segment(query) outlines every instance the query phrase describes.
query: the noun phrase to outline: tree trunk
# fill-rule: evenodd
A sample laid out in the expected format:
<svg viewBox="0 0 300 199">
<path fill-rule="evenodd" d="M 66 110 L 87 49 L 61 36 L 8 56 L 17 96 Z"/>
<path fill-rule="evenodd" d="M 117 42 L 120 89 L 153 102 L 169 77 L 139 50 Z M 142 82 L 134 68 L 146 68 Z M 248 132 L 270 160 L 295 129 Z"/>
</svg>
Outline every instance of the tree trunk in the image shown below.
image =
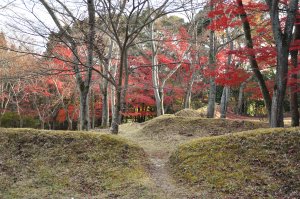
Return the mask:
<svg viewBox="0 0 300 199">
<path fill-rule="evenodd" d="M 248 55 L 249 60 L 251 68 L 255 75 L 258 81 L 259 86 L 263 96 L 265 105 L 268 112 L 269 120 L 269 124 L 271 121 L 271 108 L 272 100 L 269 92 L 267 87 L 263 76 L 259 69 L 258 64 L 256 60 L 256 56 L 251 54 L 252 55 Z M 254 50 L 252 38 L 250 25 L 248 19 L 247 20 L 247 15 L 244 9 L 244 4 L 243 6 L 242 0 L 237 0 L 237 3 L 242 12 L 240 15 L 241 20 L 243 23 L 243 28 L 245 36 L 247 49 L 248 48 Z"/>
<path fill-rule="evenodd" d="M 91 106 L 92 110 L 91 111 L 92 119 L 91 128 L 94 129 L 95 127 L 95 122 L 96 118 L 94 117 L 96 117 L 95 112 L 95 95 L 93 91 L 91 91 Z"/>
<path fill-rule="evenodd" d="M 122 89 L 120 102 L 121 106 L 121 113 L 125 113 L 127 109 L 126 100 L 126 96 L 128 88 L 129 78 L 128 63 L 128 59 L 127 50 L 125 50 L 124 66 L 125 72 L 125 77 L 123 89 Z M 119 119 L 119 124 L 121 124 L 123 120 L 123 114 L 120 114 Z"/>
<path fill-rule="evenodd" d="M 299 111 L 298 100 L 297 85 L 295 84 L 290 86 L 290 100 L 291 118 L 291 125 L 292 127 L 299 126 Z M 297 79 L 297 74 L 294 74 L 290 77 L 293 79 Z"/>
<path fill-rule="evenodd" d="M 210 77 L 210 87 L 208 103 L 207 114 L 207 118 L 214 118 L 215 114 L 215 107 L 216 91 L 215 79 L 214 77 Z"/>
<path fill-rule="evenodd" d="M 119 86 L 116 90 L 116 97 L 115 99 L 116 103 L 114 108 L 114 112 L 112 120 L 111 129 L 110 127 L 110 132 L 113 134 L 118 134 L 119 128 L 119 121 L 120 113 L 121 105 L 120 107 L 121 99 L 121 89 Z"/>
<path fill-rule="evenodd" d="M 285 95 L 287 82 L 288 62 L 288 48 L 283 46 L 277 47 L 279 49 L 277 52 L 278 53 L 277 60 L 278 65 L 276 67 L 276 75 L 274 89 L 272 101 L 271 116 L 271 127 L 284 127 L 283 116 L 284 99 Z"/>
<path fill-rule="evenodd" d="M 108 98 L 108 87 L 107 80 L 102 79 L 107 82 L 105 84 L 103 81 L 102 92 L 102 114 L 101 127 L 108 127 L 109 125 L 109 109 L 108 105 L 109 107 Z"/>
<path fill-rule="evenodd" d="M 48 130 L 51 130 L 51 125 L 50 121 L 47 122 L 48 126 Z"/>
<path fill-rule="evenodd" d="M 192 89 L 195 78 L 195 68 L 193 63 L 191 67 L 192 71 L 192 75 L 189 81 L 186 91 L 184 99 L 184 108 L 187 109 L 191 108 L 191 101 Z"/>
<path fill-rule="evenodd" d="M 284 27 L 282 27 L 282 23 L 279 11 L 279 1 L 265 0 L 269 7 L 269 12 L 271 20 L 273 34 L 276 46 L 277 54 L 277 60 L 275 82 L 273 95 L 272 102 L 270 127 L 284 127 L 283 114 L 284 98 L 285 98 L 288 74 L 288 62 L 289 48 L 292 38 L 292 34 L 295 20 L 298 8 L 298 0 L 293 0 L 289 1 L 288 10 L 285 21 Z"/>
<path fill-rule="evenodd" d="M 240 87 L 239 90 L 238 102 L 237 107 L 237 112 L 240 116 L 241 115 L 243 114 L 243 110 L 244 94 L 244 89 L 246 85 L 246 82 L 243 82 Z"/>
<path fill-rule="evenodd" d="M 116 94 L 116 87 L 114 85 L 110 84 L 111 97 L 110 101 L 111 99 L 111 107 L 112 121 L 115 119 L 112 119 L 116 117 L 115 114 L 115 110 L 116 102 L 115 98 Z M 116 78 L 116 76 L 117 66 L 113 65 L 113 67 L 111 73 L 114 79 Z"/>
<path fill-rule="evenodd" d="M 228 103 L 230 99 L 230 88 L 229 86 L 225 86 L 223 89 L 221 100 L 221 104 L 220 109 L 221 107 L 221 118 L 226 118 L 227 109 L 228 107 Z M 229 33 L 227 28 L 226 31 L 227 40 L 230 41 L 231 41 L 229 44 L 231 52 L 233 49 L 233 40 L 232 42 Z M 227 65 L 231 65 L 232 59 L 232 55 L 230 54 L 229 53 L 227 61 Z M 227 70 L 226 71 L 227 73 Z"/>
<path fill-rule="evenodd" d="M 56 129 L 55 122 L 56 121 L 52 121 L 52 129 L 55 130 Z"/>
<path fill-rule="evenodd" d="M 45 122 L 42 120 L 40 120 L 41 124 L 41 129 L 45 129 Z"/>
<path fill-rule="evenodd" d="M 160 93 L 159 79 L 158 74 L 158 67 L 156 61 L 153 60 L 157 58 L 155 57 L 153 57 L 152 60 L 152 78 L 154 94 L 155 97 L 156 109 L 157 116 L 163 115 L 164 114 L 163 107 L 163 103 L 161 97 L 162 97 Z"/>
<path fill-rule="evenodd" d="M 69 116 L 67 119 L 68 125 L 68 130 L 73 130 L 73 125 L 72 118 L 71 120 Z M 53 127 L 54 127 L 54 126 L 53 125 Z"/>
<path fill-rule="evenodd" d="M 94 56 L 94 51 L 95 29 L 95 11 L 94 0 L 89 0 L 87 1 L 88 13 L 88 22 L 87 45 L 87 63 L 86 76 L 84 80 L 83 80 L 80 73 L 76 73 L 77 80 L 79 84 L 80 96 L 80 126 L 81 130 L 86 130 L 87 132 L 90 128 L 90 124 L 89 105 L 89 94 L 92 75 L 93 62 Z M 77 51 L 75 55 L 78 55 Z"/>
<path fill-rule="evenodd" d="M 252 80 L 253 76 L 250 76 L 247 80 L 242 83 L 239 89 L 238 103 L 237 107 L 237 111 L 239 115 L 241 115 L 245 112 L 243 112 L 244 108 L 244 89 L 247 83 Z"/>
<path fill-rule="evenodd" d="M 66 118 L 68 125 L 68 130 L 73 130 L 72 120 L 70 116 L 69 110 L 68 109 L 64 103 L 62 99 L 62 105 L 66 114 Z M 53 126 L 54 128 L 54 125 Z"/>
<path fill-rule="evenodd" d="M 210 86 L 208 102 L 207 113 L 207 118 L 214 118 L 215 114 L 215 106 L 216 94 L 216 90 L 215 77 L 212 75 L 211 74 L 209 82 Z M 209 60 L 210 70 L 213 71 L 215 70 L 215 65 L 214 67 L 215 61 L 215 35 L 213 30 L 211 30 L 210 33 L 209 38 L 210 42 L 209 51 Z M 211 4 L 211 10 L 213 9 Z"/>
<path fill-rule="evenodd" d="M 111 107 L 112 121 L 114 117 L 115 119 L 115 110 L 116 102 L 115 98 L 116 94 L 116 90 L 114 86 L 111 86 Z"/>
<path fill-rule="evenodd" d="M 298 94 L 297 92 L 298 88 L 297 83 L 298 75 L 298 71 L 294 73 L 291 76 L 292 85 L 290 87 L 290 99 L 291 119 L 291 126 L 299 126 L 299 117 Z M 291 56 L 291 60 L 293 68 L 296 69 L 298 65 L 298 49 L 297 49 L 290 52 Z M 293 40 L 299 40 L 300 38 L 300 20 L 299 18 L 296 22 L 294 36 Z"/>
<path fill-rule="evenodd" d="M 111 68 L 111 64 L 112 54 L 114 46 L 114 42 L 111 38 L 110 41 L 110 43 L 108 55 L 106 60 L 104 60 L 103 69 L 103 74 L 102 83 L 100 86 L 101 91 L 102 95 L 102 117 L 101 126 L 104 127 L 109 127 L 109 106 L 108 87 L 108 83 L 109 73 Z M 111 96 L 115 95 L 111 93 Z M 112 73 L 115 74 L 115 72 Z M 114 76 L 115 78 L 115 75 Z"/>
<path fill-rule="evenodd" d="M 21 114 L 18 100 L 16 100 L 17 111 L 19 119 L 19 127 L 22 128 L 23 126 L 23 119 Z"/>
<path fill-rule="evenodd" d="M 230 87 L 227 87 L 227 86 L 223 88 L 223 90 L 221 99 L 221 103 L 220 107 L 221 111 L 221 116 L 219 117 L 223 118 L 226 118 L 227 109 L 228 105 L 228 103 L 230 96 Z"/>
<path fill-rule="evenodd" d="M 164 101 L 164 88 L 162 87 L 160 87 L 159 91 L 160 99 L 160 103 L 161 115 L 164 115 L 165 114 Z"/>
<path fill-rule="evenodd" d="M 155 99 L 156 106 L 156 110 L 157 116 L 163 115 L 163 105 L 161 97 L 160 92 L 159 74 L 157 59 L 157 55 L 158 51 L 157 46 L 154 39 L 154 22 L 150 24 L 150 34 L 151 50 L 152 54 L 151 58 L 152 70 L 152 81 Z"/>
<path fill-rule="evenodd" d="M 122 99 L 122 95 L 123 77 L 123 72 L 125 64 L 126 59 L 127 59 L 125 50 L 128 50 L 120 47 L 120 54 L 121 52 L 120 61 L 118 83 L 116 90 L 116 94 L 115 101 L 116 103 L 114 107 L 114 113 L 111 126 L 110 131 L 112 134 L 118 134 L 119 130 L 119 124 L 121 108 Z"/>
<path fill-rule="evenodd" d="M 193 78 L 192 78 L 189 83 L 188 86 L 188 87 L 185 94 L 184 103 L 184 108 L 186 109 L 190 109 L 191 107 L 191 97 L 192 89 L 192 85 L 194 81 Z"/>
<path fill-rule="evenodd" d="M 88 131 L 90 129 L 90 125 L 89 108 L 89 89 L 88 91 L 86 87 L 85 89 L 81 90 L 80 91 L 80 117 L 79 115 L 80 121 L 80 125 L 79 129 Z"/>
<path fill-rule="evenodd" d="M 19 115 L 19 119 L 20 123 L 19 127 L 22 128 L 23 128 L 23 119 L 21 115 Z"/>
</svg>

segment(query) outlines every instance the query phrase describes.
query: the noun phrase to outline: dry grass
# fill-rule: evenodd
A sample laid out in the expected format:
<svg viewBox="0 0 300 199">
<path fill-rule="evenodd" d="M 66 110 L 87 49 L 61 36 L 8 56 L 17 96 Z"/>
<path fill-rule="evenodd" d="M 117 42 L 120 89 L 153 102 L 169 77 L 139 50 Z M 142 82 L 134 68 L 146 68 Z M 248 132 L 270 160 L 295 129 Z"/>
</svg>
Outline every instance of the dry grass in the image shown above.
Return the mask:
<svg viewBox="0 0 300 199">
<path fill-rule="evenodd" d="M 150 151 L 153 153 L 163 153 L 167 155 L 173 150 L 175 150 L 179 144 L 183 143 L 189 140 L 201 137 L 221 135 L 229 133 L 242 131 L 268 127 L 267 123 L 258 122 L 242 121 L 219 119 L 213 119 L 190 117 L 182 117 L 171 115 L 167 115 L 160 116 L 144 123 L 143 124 L 133 123 L 124 124 L 120 126 L 120 135 L 128 139 L 133 140 L 143 147 L 146 151 Z"/>
<path fill-rule="evenodd" d="M 205 190 L 215 194 L 221 198 L 297 198 L 300 194 L 300 129 L 291 128 L 287 129 L 263 129 L 220 136 L 202 138 L 194 140 L 180 146 L 171 156 L 172 171 L 176 179 L 180 182 L 188 185 L 196 190 Z"/>
<path fill-rule="evenodd" d="M 155 198 L 155 193 L 152 189 L 153 184 L 147 172 L 147 167 L 148 163 L 144 151 L 140 147 L 117 136 L 107 135 L 97 133 L 77 132 L 49 131 L 43 131 L 28 129 L 0 129 L 0 198 L 105 198 Z"/>
<path fill-rule="evenodd" d="M 234 120 L 216 119 L 199 118 L 187 117 L 179 117 L 171 115 L 165 115 L 153 119 L 143 124 L 138 132 L 140 136 L 144 136 L 149 140 L 153 140 L 166 143 L 175 146 L 182 142 L 200 137 L 212 136 L 221 135 L 229 133 L 242 131 L 254 129 L 267 127 L 267 124 L 259 122 L 239 121 Z"/>
<path fill-rule="evenodd" d="M 202 117 L 202 118 L 206 117 L 206 114 L 204 112 L 196 111 L 198 110 L 188 109 L 185 109 L 181 110 L 177 112 L 174 114 L 175 116 L 186 117 Z"/>
<path fill-rule="evenodd" d="M 170 115 L 164 115 L 141 124 L 131 123 L 120 125 L 120 136 L 107 135 L 103 132 L 88 132 L 44 131 L 28 129 L 0 129 L 0 198 L 135 198 L 192 198 L 239 197 L 246 198 L 271 196 L 269 195 L 258 195 L 262 193 L 273 193 L 280 197 L 282 192 L 277 192 L 279 184 L 274 184 L 273 180 L 283 182 L 288 186 L 280 188 L 293 196 L 289 190 L 295 190 L 299 183 L 292 183 L 299 178 L 298 171 L 294 166 L 299 163 L 299 149 L 298 134 L 294 133 L 273 134 L 273 130 L 263 129 L 247 133 L 236 133 L 242 131 L 267 127 L 267 123 L 218 119 L 208 119 L 196 117 L 185 117 Z M 185 182 L 178 185 L 170 173 L 169 160 L 171 153 L 172 172 L 178 182 Z M 280 177 L 276 178 L 271 175 L 272 171 L 279 175 L 290 176 L 290 180 Z M 294 160 L 289 157 L 289 149 L 291 155 L 295 155 Z M 285 145 L 285 137 L 289 137 Z M 242 159 L 242 163 L 234 164 Z M 257 170 L 257 174 L 250 173 Z M 271 182 L 271 187 L 266 185 Z M 272 162 L 274 156 L 276 161 Z M 286 163 L 291 162 L 292 166 Z M 261 165 L 271 165 L 266 167 Z M 280 154 L 277 158 L 276 154 Z"/>
</svg>

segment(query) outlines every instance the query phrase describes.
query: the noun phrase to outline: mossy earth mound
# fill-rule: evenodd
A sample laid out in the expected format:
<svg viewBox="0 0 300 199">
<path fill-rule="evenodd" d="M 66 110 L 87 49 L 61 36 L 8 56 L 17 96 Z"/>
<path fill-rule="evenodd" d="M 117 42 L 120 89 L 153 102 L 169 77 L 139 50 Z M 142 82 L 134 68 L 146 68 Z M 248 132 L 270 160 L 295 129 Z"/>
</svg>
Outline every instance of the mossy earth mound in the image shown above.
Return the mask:
<svg viewBox="0 0 300 199">
<path fill-rule="evenodd" d="M 174 114 L 175 116 L 188 117 L 203 117 L 201 118 L 205 117 L 205 114 L 196 110 L 190 109 L 185 109 L 181 110 L 177 112 Z"/>
<path fill-rule="evenodd" d="M 143 149 L 125 139 L 115 136 L 104 134 L 84 132 L 44 131 L 29 129 L 0 129 L 0 198 L 110 198 L 156 198 L 152 193 L 152 183 L 146 171 L 148 163 Z"/>
<path fill-rule="evenodd" d="M 143 125 L 139 131 L 140 134 L 143 134 L 151 139 L 172 139 L 172 138 L 176 139 L 176 136 L 181 136 L 193 138 L 198 137 L 212 136 L 221 135 L 229 133 L 242 131 L 268 127 L 266 123 L 250 121 L 243 121 L 220 119 L 212 119 L 192 117 L 182 117 L 171 115 L 164 115 L 153 119 L 147 122 Z"/>
<path fill-rule="evenodd" d="M 210 192 L 214 197 L 229 198 L 297 198 L 300 194 L 300 128 L 291 128 L 285 129 L 262 129 L 231 134 L 220 136 L 200 138 L 181 145 L 170 157 L 171 168 L 174 177 L 178 182 L 186 184 L 198 191 L 204 190 Z"/>
</svg>

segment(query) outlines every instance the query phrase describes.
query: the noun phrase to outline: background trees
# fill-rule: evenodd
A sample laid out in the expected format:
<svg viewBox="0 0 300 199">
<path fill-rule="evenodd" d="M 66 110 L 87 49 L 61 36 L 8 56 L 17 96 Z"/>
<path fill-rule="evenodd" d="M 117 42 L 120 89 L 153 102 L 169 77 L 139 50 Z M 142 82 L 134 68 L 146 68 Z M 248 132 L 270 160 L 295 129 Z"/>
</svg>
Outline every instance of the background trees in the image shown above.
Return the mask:
<svg viewBox="0 0 300 199">
<path fill-rule="evenodd" d="M 23 10 L 18 13 L 8 7 L 3 8 L 5 17 L 12 20 L 7 24 L 8 31 L 0 36 L 1 85 L 0 89 L 1 101 L 0 118 L 8 112 L 16 112 L 22 127 L 22 117 L 29 114 L 39 120 L 42 128 L 55 128 L 61 126 L 57 123 L 66 121 L 65 128 L 74 129 L 77 123 L 79 129 L 90 130 L 91 120 L 103 127 L 111 126 L 111 132 L 117 133 L 119 124 L 129 119 L 141 122 L 151 117 L 174 112 L 182 108 L 198 108 L 207 104 L 207 117 L 215 117 L 215 102 L 221 103 L 221 116 L 226 117 L 226 111 L 235 111 L 241 114 L 247 114 L 263 100 L 265 105 L 264 112 L 269 115 L 269 122 L 272 127 L 282 126 L 284 109 L 286 96 L 286 87 L 290 85 L 293 116 L 293 125 L 298 125 L 297 109 L 298 37 L 298 25 L 296 19 L 299 1 L 293 0 L 286 2 L 260 2 L 225 1 L 213 0 L 209 2 L 185 1 L 165 1 L 158 3 L 149 0 L 143 1 L 106 1 L 66 2 L 58 0 L 46 1 L 30 1 L 14 1 L 13 6 Z M 289 50 L 293 58 L 289 61 Z M 296 32 L 292 32 L 294 25 Z"/>
</svg>

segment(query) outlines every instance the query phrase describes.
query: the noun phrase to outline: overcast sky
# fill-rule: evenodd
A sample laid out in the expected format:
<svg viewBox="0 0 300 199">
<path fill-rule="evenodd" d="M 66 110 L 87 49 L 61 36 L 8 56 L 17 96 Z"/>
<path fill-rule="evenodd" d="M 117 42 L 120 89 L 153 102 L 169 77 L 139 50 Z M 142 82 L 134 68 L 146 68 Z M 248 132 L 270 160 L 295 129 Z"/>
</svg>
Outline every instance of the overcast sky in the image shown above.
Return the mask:
<svg viewBox="0 0 300 199">
<path fill-rule="evenodd" d="M 47 37 L 51 31 L 56 32 L 57 29 L 53 21 L 43 6 L 39 2 L 39 0 L 0 0 L 1 15 L 0 26 L 1 30 L 5 33 L 10 40 L 18 43 L 19 40 L 25 41 L 29 45 L 34 45 L 33 49 L 37 51 L 41 51 L 45 50 L 45 45 L 47 42 Z M 74 0 L 62 0 L 74 14 L 77 18 L 81 19 L 85 17 L 86 13 L 85 12 L 86 10 L 82 0 L 78 1 Z M 69 23 L 67 19 L 59 18 L 67 24 Z M 162 0 L 153 0 L 152 4 L 153 3 L 161 1 Z M 181 17 L 185 17 L 181 14 L 175 14 Z M 58 9 L 59 9 L 59 6 L 54 6 Z M 1 8 L 5 6 L 5 9 Z"/>
</svg>

